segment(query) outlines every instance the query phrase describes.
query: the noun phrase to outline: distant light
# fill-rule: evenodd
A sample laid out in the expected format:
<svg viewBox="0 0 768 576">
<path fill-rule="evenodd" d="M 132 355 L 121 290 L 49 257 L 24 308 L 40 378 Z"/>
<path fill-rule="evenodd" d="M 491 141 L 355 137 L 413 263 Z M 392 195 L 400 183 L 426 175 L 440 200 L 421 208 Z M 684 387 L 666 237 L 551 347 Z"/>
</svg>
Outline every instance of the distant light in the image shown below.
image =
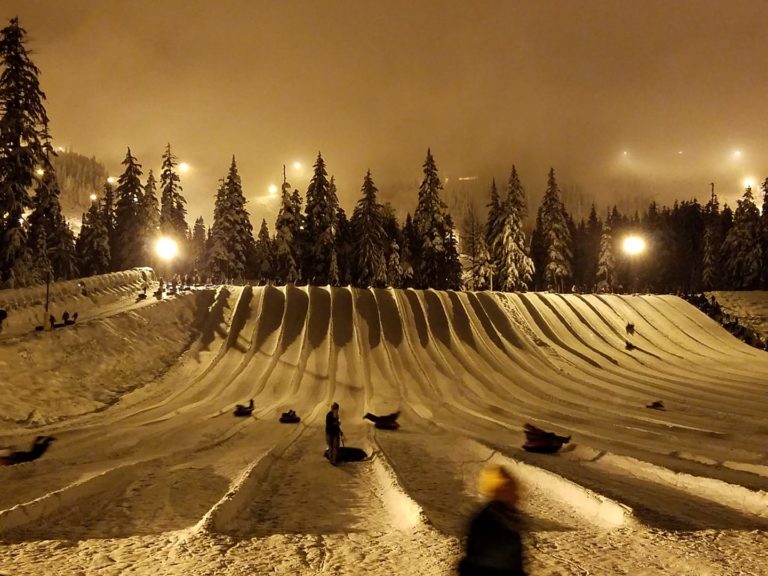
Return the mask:
<svg viewBox="0 0 768 576">
<path fill-rule="evenodd" d="M 458 180 L 461 181 L 471 181 L 476 180 L 479 178 L 476 176 L 472 176 L 468 177 L 459 177 Z"/>
<path fill-rule="evenodd" d="M 57 151 L 62 152 L 66 151 L 65 150 L 65 148 L 61 146 L 59 146 L 58 148 L 57 146 Z"/>
<path fill-rule="evenodd" d="M 96 201 L 98 197 L 97 196 L 95 193 L 90 194 L 90 197 L 89 197 L 92 202 Z"/>
<path fill-rule="evenodd" d="M 45 171 L 41 168 L 39 168 L 35 170 L 35 173 L 39 176 L 41 176 L 45 174 Z"/>
<path fill-rule="evenodd" d="M 683 153 L 683 151 L 681 150 L 677 152 L 679 154 L 677 155 L 682 155 Z"/>
<path fill-rule="evenodd" d="M 626 151 L 623 151 L 623 156 L 626 156 L 624 157 L 628 156 L 628 151 L 624 150 Z"/>
<path fill-rule="evenodd" d="M 111 176 L 107 178 L 107 183 L 112 184 L 114 184 L 117 180 L 117 178 Z"/>
<path fill-rule="evenodd" d="M 735 159 L 740 159 L 742 156 L 742 151 L 738 149 L 735 149 L 732 154 Z"/>
<path fill-rule="evenodd" d="M 172 260 L 178 254 L 178 245 L 176 241 L 168 237 L 161 237 L 156 241 L 155 248 L 156 254 L 162 259 L 168 261 Z"/>
<path fill-rule="evenodd" d="M 626 236 L 623 242 L 623 249 L 626 254 L 631 255 L 636 255 L 641 253 L 645 251 L 646 243 L 644 239 L 638 236 Z"/>
<path fill-rule="evenodd" d="M 302 169 L 302 164 L 300 163 L 302 162 L 296 161 L 294 162 L 293 163 L 293 169 L 297 171 L 298 171 Z"/>
<path fill-rule="evenodd" d="M 271 184 L 270 186 L 269 184 L 268 190 L 270 194 L 276 194 L 278 190 L 278 188 L 275 184 Z"/>
<path fill-rule="evenodd" d="M 748 188 L 754 188 L 755 186 L 755 182 L 754 178 L 749 177 L 744 179 L 743 184 L 745 189 Z"/>
<path fill-rule="evenodd" d="M 178 166 L 180 172 L 185 173 L 189 171 L 190 167 L 188 163 L 186 162 L 181 162 Z"/>
</svg>

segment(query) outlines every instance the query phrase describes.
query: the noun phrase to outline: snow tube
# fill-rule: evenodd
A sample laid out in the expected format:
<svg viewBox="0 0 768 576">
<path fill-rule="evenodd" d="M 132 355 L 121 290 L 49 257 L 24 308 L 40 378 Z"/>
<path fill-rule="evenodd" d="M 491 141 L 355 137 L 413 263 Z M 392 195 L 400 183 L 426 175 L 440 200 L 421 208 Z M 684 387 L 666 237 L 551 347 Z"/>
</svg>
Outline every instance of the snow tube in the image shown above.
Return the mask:
<svg viewBox="0 0 768 576">
<path fill-rule="evenodd" d="M 295 415 L 291 416 L 287 415 L 288 414 L 284 414 L 278 419 L 282 423 L 299 423 L 301 419 L 300 417 Z"/>
<path fill-rule="evenodd" d="M 537 453 L 550 454 L 556 453 L 562 448 L 562 443 L 558 442 L 538 441 L 528 441 L 523 445 L 523 449 L 529 452 Z"/>
<path fill-rule="evenodd" d="M 376 429 L 391 430 L 395 430 L 400 427 L 399 423 L 395 420 L 380 420 L 377 422 L 375 422 L 374 426 Z"/>
<path fill-rule="evenodd" d="M 363 449 L 354 447 L 347 447 L 343 446 L 338 448 L 337 462 L 351 462 L 364 461 L 369 457 Z M 326 450 L 323 457 L 328 458 L 328 451 Z"/>
</svg>

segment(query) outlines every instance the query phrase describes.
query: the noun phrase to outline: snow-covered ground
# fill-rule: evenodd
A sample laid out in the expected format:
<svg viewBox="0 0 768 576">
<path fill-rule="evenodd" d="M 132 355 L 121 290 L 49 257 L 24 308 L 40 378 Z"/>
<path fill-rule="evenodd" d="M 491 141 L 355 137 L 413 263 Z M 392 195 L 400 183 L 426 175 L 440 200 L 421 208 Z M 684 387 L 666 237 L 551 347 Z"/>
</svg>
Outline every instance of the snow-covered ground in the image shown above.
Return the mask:
<svg viewBox="0 0 768 576">
<path fill-rule="evenodd" d="M 740 323 L 760 333 L 763 337 L 768 338 L 768 292 L 764 291 L 715 291 L 707 294 L 712 294 L 725 312 L 738 318 Z"/>
<path fill-rule="evenodd" d="M 278 287 L 224 287 L 126 309 L 112 308 L 58 332 L 20 335 L 0 343 L 0 445 L 27 445 L 37 433 L 58 438 L 41 460 L 0 470 L 0 574 L 451 574 L 461 553 L 460 540 L 469 515 L 478 503 L 474 479 L 487 462 L 505 462 L 526 487 L 523 503 L 529 568 L 532 575 L 664 574 L 677 575 L 768 574 L 768 354 L 744 345 L 686 302 L 670 296 L 514 294 Z M 333 399 L 339 402 L 346 442 L 372 453 L 371 461 L 331 467 L 324 458 L 323 417 Z M 521 449 L 525 421 L 574 438 L 557 456 L 529 454 Z M 365 412 L 386 413 L 402 409 L 400 431 L 376 431 L 361 417 Z M 256 404 L 253 418 L 234 419 L 232 407 L 253 397 Z M 279 424 L 278 415 L 291 407 L 303 418 L 300 425 Z M 666 412 L 644 408 L 653 400 L 663 400 Z"/>
</svg>

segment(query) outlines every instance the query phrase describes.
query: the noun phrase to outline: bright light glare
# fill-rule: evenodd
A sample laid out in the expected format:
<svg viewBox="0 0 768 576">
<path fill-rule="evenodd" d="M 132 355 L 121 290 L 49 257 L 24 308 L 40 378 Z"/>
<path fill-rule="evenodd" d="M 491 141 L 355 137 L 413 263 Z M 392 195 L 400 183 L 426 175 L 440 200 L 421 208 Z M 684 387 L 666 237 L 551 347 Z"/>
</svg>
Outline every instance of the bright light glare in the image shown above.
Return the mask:
<svg viewBox="0 0 768 576">
<path fill-rule="evenodd" d="M 753 178 L 749 177 L 744 179 L 743 184 L 745 189 L 748 188 L 754 188 L 755 184 L 755 180 Z"/>
<path fill-rule="evenodd" d="M 623 249 L 626 254 L 631 255 L 636 255 L 641 253 L 645 250 L 646 246 L 645 240 L 643 238 L 636 236 L 629 236 L 624 239 L 623 244 Z"/>
<path fill-rule="evenodd" d="M 733 154 L 732 154 L 735 159 L 740 159 L 742 156 L 742 151 L 738 149 L 733 151 Z"/>
<path fill-rule="evenodd" d="M 113 184 L 118 180 L 114 177 L 111 176 L 107 178 L 107 183 L 112 184 Z"/>
<path fill-rule="evenodd" d="M 301 162 L 297 161 L 296 160 L 293 164 L 293 166 L 294 170 L 298 171 L 302 169 L 302 165 Z"/>
<path fill-rule="evenodd" d="M 44 175 L 45 171 L 41 168 L 39 168 L 35 170 L 35 173 L 39 176 L 40 176 Z"/>
<path fill-rule="evenodd" d="M 89 197 L 92 202 L 97 200 L 97 195 L 94 193 L 90 194 L 90 197 Z"/>
<path fill-rule="evenodd" d="M 180 172 L 184 173 L 189 172 L 190 168 L 189 164 L 185 162 L 181 162 L 178 166 Z"/>
<path fill-rule="evenodd" d="M 172 260 L 178 254 L 178 246 L 175 240 L 167 237 L 162 237 L 157 240 L 155 247 L 155 250 L 158 256 L 162 259 L 168 261 Z"/>
<path fill-rule="evenodd" d="M 626 156 L 624 157 L 628 156 L 628 151 L 623 151 L 623 156 Z"/>
<path fill-rule="evenodd" d="M 272 194 L 276 194 L 278 190 L 278 188 L 275 184 L 271 184 L 268 189 L 269 193 Z"/>
</svg>

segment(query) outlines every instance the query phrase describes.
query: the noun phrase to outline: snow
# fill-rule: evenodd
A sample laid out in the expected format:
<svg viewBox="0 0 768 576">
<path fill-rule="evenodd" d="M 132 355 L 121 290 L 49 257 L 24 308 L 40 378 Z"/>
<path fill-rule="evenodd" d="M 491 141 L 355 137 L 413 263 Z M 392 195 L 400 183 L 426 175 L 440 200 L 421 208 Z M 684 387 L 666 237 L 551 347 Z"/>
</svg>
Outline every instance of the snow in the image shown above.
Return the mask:
<svg viewBox="0 0 768 576">
<path fill-rule="evenodd" d="M 0 446 L 27 446 L 38 433 L 57 436 L 49 452 L 35 462 L 0 469 L 0 574 L 417 574 L 451 574 L 461 554 L 461 539 L 470 514 L 480 504 L 475 485 L 478 472 L 490 462 L 505 464 L 520 480 L 530 574 L 640 574 L 701 575 L 768 574 L 767 353 L 746 346 L 684 301 L 672 296 L 517 294 L 314 287 L 226 286 L 136 304 L 137 272 L 107 278 L 85 301 L 72 286 L 56 286 L 56 305 L 81 310 L 77 325 L 45 333 L 29 332 L 39 313 L 39 296 L 20 291 L 0 292 L 0 302 L 14 303 L 0 346 Z M 333 400 L 339 401 L 346 444 L 366 449 L 371 460 L 332 467 L 324 458 L 323 416 Z M 525 421 L 573 438 L 559 455 L 530 454 L 521 449 Z M 376 430 L 361 417 L 365 412 L 386 413 L 402 410 L 398 432 Z M 254 417 L 233 418 L 232 407 L 254 398 Z M 279 424 L 277 417 L 291 407 L 303 418 L 298 425 Z M 652 400 L 664 400 L 665 412 L 644 408 Z M 627 322 L 635 323 L 635 335 L 625 333 Z"/>
<path fill-rule="evenodd" d="M 764 338 L 768 338 L 768 292 L 762 291 L 714 291 L 706 295 L 714 295 L 717 301 L 725 312 L 738 318 L 740 323 L 749 327 L 761 334 Z"/>
</svg>

